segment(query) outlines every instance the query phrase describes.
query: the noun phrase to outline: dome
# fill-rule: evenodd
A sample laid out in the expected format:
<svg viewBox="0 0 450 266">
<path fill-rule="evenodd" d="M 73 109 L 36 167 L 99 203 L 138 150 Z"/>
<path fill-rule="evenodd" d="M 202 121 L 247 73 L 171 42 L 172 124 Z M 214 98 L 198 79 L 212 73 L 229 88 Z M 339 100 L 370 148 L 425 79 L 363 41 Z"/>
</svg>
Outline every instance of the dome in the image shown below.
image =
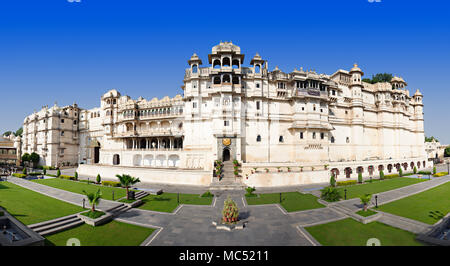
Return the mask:
<svg viewBox="0 0 450 266">
<path fill-rule="evenodd" d="M 234 44 L 230 41 L 231 42 L 221 42 L 217 45 L 212 48 L 212 53 L 215 54 L 216 54 L 220 52 L 233 52 L 239 54 L 240 54 L 240 47 Z"/>
<path fill-rule="evenodd" d="M 364 75 L 364 74 L 360 68 L 358 66 L 356 62 L 353 67 L 350 71 L 349 74 L 350 72 L 350 74 L 354 72 L 358 72 L 362 75 Z"/>
</svg>

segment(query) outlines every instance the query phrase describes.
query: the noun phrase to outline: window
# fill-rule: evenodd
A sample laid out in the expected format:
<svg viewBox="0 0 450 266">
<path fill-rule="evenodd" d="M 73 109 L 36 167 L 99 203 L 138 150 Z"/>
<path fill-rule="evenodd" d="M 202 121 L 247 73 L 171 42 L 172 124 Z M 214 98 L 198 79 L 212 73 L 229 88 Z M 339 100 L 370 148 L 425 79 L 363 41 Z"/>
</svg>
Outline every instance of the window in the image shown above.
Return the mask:
<svg viewBox="0 0 450 266">
<path fill-rule="evenodd" d="M 323 111 L 323 109 L 320 109 L 321 114 Z"/>
<path fill-rule="evenodd" d="M 197 108 L 197 103 L 195 102 L 193 102 L 193 108 Z"/>
<path fill-rule="evenodd" d="M 320 136 L 323 141 L 324 138 L 324 133 L 320 133 Z"/>
<path fill-rule="evenodd" d="M 350 141 L 349 137 L 346 137 L 346 143 L 349 143 Z"/>
<path fill-rule="evenodd" d="M 225 120 L 224 122 L 224 126 L 229 126 L 229 121 Z"/>
<path fill-rule="evenodd" d="M 64 133 L 66 132 L 62 131 L 61 132 L 61 136 L 64 136 Z"/>
<path fill-rule="evenodd" d="M 256 141 L 259 142 L 261 142 L 261 136 L 259 135 L 257 135 Z"/>
<path fill-rule="evenodd" d="M 300 139 L 303 139 L 304 138 L 303 133 L 304 132 L 300 132 Z"/>
<path fill-rule="evenodd" d="M 258 100 L 256 103 L 256 109 L 259 110 L 260 110 L 260 103 Z"/>
<path fill-rule="evenodd" d="M 260 84 L 258 83 L 256 83 L 256 88 L 260 88 Z"/>
<path fill-rule="evenodd" d="M 77 125 L 77 120 L 74 120 L 73 123 L 75 125 Z"/>
<path fill-rule="evenodd" d="M 315 139 L 316 139 L 316 132 L 313 132 L 312 138 Z"/>
<path fill-rule="evenodd" d="M 64 123 L 64 119 L 61 119 L 61 123 Z"/>
<path fill-rule="evenodd" d="M 331 143 L 335 143 L 335 139 L 333 135 L 331 138 Z"/>
<path fill-rule="evenodd" d="M 317 106 L 313 105 L 313 111 L 316 111 L 316 107 Z"/>
<path fill-rule="evenodd" d="M 284 137 L 282 136 L 279 137 L 279 142 L 282 143 L 284 142 Z"/>
<path fill-rule="evenodd" d="M 302 107 L 302 111 L 306 110 L 304 109 L 306 108 Z"/>
</svg>

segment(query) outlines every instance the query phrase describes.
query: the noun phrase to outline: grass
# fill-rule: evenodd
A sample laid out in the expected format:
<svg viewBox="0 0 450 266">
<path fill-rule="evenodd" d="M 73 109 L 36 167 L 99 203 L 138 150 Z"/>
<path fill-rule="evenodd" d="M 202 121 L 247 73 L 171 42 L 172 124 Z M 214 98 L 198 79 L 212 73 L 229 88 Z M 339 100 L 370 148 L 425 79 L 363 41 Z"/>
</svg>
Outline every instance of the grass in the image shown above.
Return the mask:
<svg viewBox="0 0 450 266">
<path fill-rule="evenodd" d="M 368 217 L 372 215 L 376 214 L 378 213 L 369 209 L 366 211 L 361 210 L 355 213 L 357 214 L 364 217 Z"/>
<path fill-rule="evenodd" d="M 81 246 L 139 246 L 155 229 L 148 228 L 115 221 L 108 222 L 110 223 L 94 227 L 86 224 L 58 233 L 52 235 L 46 236 L 46 245 L 55 246 L 66 246 L 67 239 L 76 238 L 80 240 Z"/>
<path fill-rule="evenodd" d="M 177 200 L 177 193 L 163 193 L 159 195 L 149 195 L 143 198 L 142 197 L 143 204 L 138 208 L 141 209 L 154 211 L 165 212 L 172 212 L 176 209 L 178 205 Z M 180 194 L 179 198 L 180 204 L 203 205 L 211 205 L 213 197 L 200 197 L 200 195 L 194 194 Z"/>
<path fill-rule="evenodd" d="M 376 238 L 380 240 L 382 246 L 419 246 L 423 244 L 415 240 L 415 234 L 377 222 L 373 222 L 366 224 L 360 223 L 350 218 L 341 220 L 337 221 L 305 228 L 318 242 L 325 246 L 366 246 L 368 240 L 372 238 Z"/>
<path fill-rule="evenodd" d="M 8 182 L 0 182 L 0 205 L 21 222 L 27 225 L 41 222 L 69 215 L 83 211 L 81 207 L 49 197 L 39 193 L 24 188 Z"/>
<path fill-rule="evenodd" d="M 445 215 L 450 212 L 450 182 L 446 183 L 428 190 L 402 199 L 382 205 L 378 207 L 379 210 L 408 218 L 430 224 L 436 223 L 439 219 L 430 217 L 430 212 L 439 212 Z"/>
<path fill-rule="evenodd" d="M 88 184 L 87 183 L 74 181 L 56 178 L 52 179 L 47 179 L 33 180 L 33 182 L 39 183 L 45 185 L 64 190 L 80 194 L 84 194 L 83 191 L 84 190 L 88 192 L 96 192 L 99 188 L 102 193 L 102 198 L 108 200 L 112 200 L 112 193 L 114 190 L 114 199 L 116 200 L 125 196 L 126 196 L 126 190 L 122 188 L 113 187 Z"/>
<path fill-rule="evenodd" d="M 100 217 L 106 213 L 100 211 L 96 211 L 92 212 L 90 209 L 90 211 L 82 213 L 80 214 L 86 216 L 92 219 L 96 219 Z"/>
<path fill-rule="evenodd" d="M 421 179 L 402 177 L 398 177 L 391 179 L 387 179 L 377 182 L 346 186 L 338 187 L 339 191 L 344 199 L 344 189 L 348 190 L 347 191 L 347 199 L 356 198 L 360 197 L 361 195 L 370 194 L 374 194 L 391 190 L 407 186 L 426 181 Z"/>
<path fill-rule="evenodd" d="M 282 193 L 282 197 L 281 206 L 289 212 L 299 211 L 319 208 L 326 207 L 317 201 L 317 197 L 310 194 L 304 194 L 297 192 L 286 192 Z M 280 193 L 266 193 L 264 194 L 259 194 L 256 196 L 252 196 L 254 195 L 250 196 L 246 194 L 246 198 L 248 205 L 273 204 L 280 203 Z"/>
</svg>

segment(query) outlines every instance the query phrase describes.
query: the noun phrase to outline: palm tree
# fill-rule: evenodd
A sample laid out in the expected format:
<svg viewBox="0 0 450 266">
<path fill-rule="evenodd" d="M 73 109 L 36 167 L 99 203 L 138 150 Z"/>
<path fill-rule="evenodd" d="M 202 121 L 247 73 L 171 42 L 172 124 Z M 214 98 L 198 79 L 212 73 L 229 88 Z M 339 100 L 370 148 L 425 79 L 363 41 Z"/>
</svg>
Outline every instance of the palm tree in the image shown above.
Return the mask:
<svg viewBox="0 0 450 266">
<path fill-rule="evenodd" d="M 98 192 L 93 193 L 91 192 L 89 193 L 84 190 L 83 189 L 83 193 L 87 196 L 88 200 L 91 205 L 91 211 L 94 212 L 95 212 L 95 205 L 99 205 L 98 204 L 101 198 L 102 194 L 99 188 L 97 191 Z"/>
<path fill-rule="evenodd" d="M 360 196 L 361 203 L 362 203 L 364 207 L 364 211 L 367 211 L 368 205 L 368 204 L 371 200 L 372 196 L 371 194 L 365 194 L 364 196 Z"/>
<path fill-rule="evenodd" d="M 116 175 L 116 176 L 119 180 L 122 186 L 126 188 L 127 200 L 129 199 L 128 190 L 129 192 L 129 187 L 134 184 L 140 182 L 139 178 L 135 178 L 129 175 L 123 174 L 121 175 Z"/>
</svg>

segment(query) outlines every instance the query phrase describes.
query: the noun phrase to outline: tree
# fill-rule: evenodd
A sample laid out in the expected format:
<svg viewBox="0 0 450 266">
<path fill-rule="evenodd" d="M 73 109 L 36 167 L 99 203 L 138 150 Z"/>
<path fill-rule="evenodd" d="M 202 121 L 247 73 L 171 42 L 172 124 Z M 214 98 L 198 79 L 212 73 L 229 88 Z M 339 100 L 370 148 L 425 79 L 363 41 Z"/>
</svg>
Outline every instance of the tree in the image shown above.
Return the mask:
<svg viewBox="0 0 450 266">
<path fill-rule="evenodd" d="M 40 160 L 40 156 L 37 153 L 33 152 L 32 154 L 31 152 L 29 159 L 30 157 L 30 161 L 33 163 L 33 167 L 37 166 L 37 164 L 38 164 Z"/>
<path fill-rule="evenodd" d="M 450 146 L 449 146 L 445 148 L 444 155 L 446 157 L 450 157 Z"/>
<path fill-rule="evenodd" d="M 31 157 L 30 159 L 30 154 L 26 153 L 24 153 L 21 158 L 22 162 L 26 162 L 30 161 Z"/>
<path fill-rule="evenodd" d="M 16 136 L 22 136 L 23 132 L 23 128 L 21 127 L 13 134 Z"/>
<path fill-rule="evenodd" d="M 59 169 L 58 168 L 56 176 L 59 177 L 60 177 L 61 173 Z"/>
<path fill-rule="evenodd" d="M 96 178 L 97 185 L 98 184 L 102 183 L 101 182 L 101 177 L 99 173 Z"/>
<path fill-rule="evenodd" d="M 400 167 L 398 172 L 400 177 L 404 176 L 403 175 L 403 172 L 401 167 Z"/>
<path fill-rule="evenodd" d="M 331 187 L 335 187 L 336 186 L 336 182 L 334 174 L 332 174 L 330 179 L 330 183 Z"/>
<path fill-rule="evenodd" d="M 414 175 L 415 174 L 417 173 L 417 169 L 416 166 L 414 166 L 413 171 Z"/>
<path fill-rule="evenodd" d="M 331 187 L 327 187 L 321 190 L 321 197 L 322 199 L 330 202 L 339 201 L 342 197 L 342 196 L 337 188 Z"/>
<path fill-rule="evenodd" d="M 86 195 L 91 206 L 91 211 L 94 212 L 95 212 L 95 206 L 96 204 L 97 206 L 100 201 L 102 194 L 99 188 L 97 191 L 98 192 L 93 193 L 91 192 L 89 193 L 84 190 L 83 191 L 84 194 Z"/>
<path fill-rule="evenodd" d="M 7 131 L 3 133 L 3 136 L 8 137 L 14 132 L 11 131 Z"/>
<path fill-rule="evenodd" d="M 121 175 L 116 175 L 116 176 L 119 180 L 122 186 L 126 188 L 127 200 L 129 199 L 128 190 L 129 192 L 129 187 L 134 184 L 140 182 L 139 178 L 135 178 L 129 175 L 123 174 Z"/>
<path fill-rule="evenodd" d="M 362 172 L 358 173 L 358 183 L 362 183 L 363 181 L 362 173 L 360 173 Z"/>
<path fill-rule="evenodd" d="M 439 142 L 438 139 L 437 139 L 433 136 L 429 137 L 425 137 L 425 142 L 432 142 L 434 139 L 435 142 Z"/>
<path fill-rule="evenodd" d="M 362 81 L 369 83 L 374 84 L 378 82 L 389 82 L 392 80 L 393 76 L 392 74 L 388 73 L 377 73 L 376 75 L 372 75 L 372 77 L 371 79 L 367 78 L 364 78 Z"/>
<path fill-rule="evenodd" d="M 363 204 L 364 211 L 367 211 L 368 205 L 368 204 L 371 200 L 372 196 L 371 194 L 365 194 L 364 196 L 360 196 L 361 203 Z"/>
<path fill-rule="evenodd" d="M 436 166 L 434 166 L 433 169 L 433 174 L 436 174 L 437 170 L 436 171 Z"/>
<path fill-rule="evenodd" d="M 76 171 L 74 174 L 74 179 L 77 180 L 78 180 L 78 174 Z"/>
<path fill-rule="evenodd" d="M 383 170 L 381 170 L 379 171 L 380 179 L 381 180 L 385 179 L 384 178 L 384 174 Z"/>
</svg>

